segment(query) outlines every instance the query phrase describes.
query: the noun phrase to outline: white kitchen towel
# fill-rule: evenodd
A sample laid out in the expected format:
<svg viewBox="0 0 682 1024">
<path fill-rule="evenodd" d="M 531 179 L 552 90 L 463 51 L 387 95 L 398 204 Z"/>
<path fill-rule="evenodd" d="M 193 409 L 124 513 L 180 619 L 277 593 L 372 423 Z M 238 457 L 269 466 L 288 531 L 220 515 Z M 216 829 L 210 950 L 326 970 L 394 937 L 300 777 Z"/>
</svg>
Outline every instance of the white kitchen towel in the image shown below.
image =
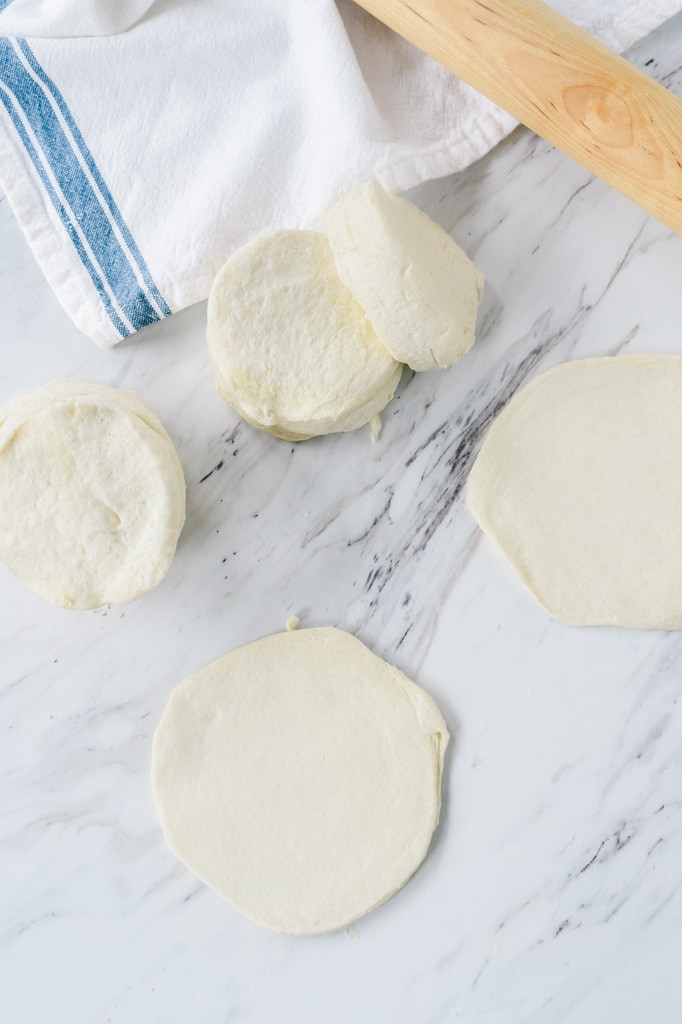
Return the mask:
<svg viewBox="0 0 682 1024">
<path fill-rule="evenodd" d="M 515 121 L 346 0 L 37 0 L 0 0 L 0 181 L 39 264 L 67 313 L 82 331 L 104 347 L 206 296 L 218 268 L 238 246 L 265 229 L 314 226 L 322 210 L 344 191 L 374 175 L 388 189 L 401 190 L 460 169 L 482 156 L 514 127 Z M 556 0 L 553 5 L 617 50 L 624 49 L 680 9 L 680 0 Z"/>
</svg>

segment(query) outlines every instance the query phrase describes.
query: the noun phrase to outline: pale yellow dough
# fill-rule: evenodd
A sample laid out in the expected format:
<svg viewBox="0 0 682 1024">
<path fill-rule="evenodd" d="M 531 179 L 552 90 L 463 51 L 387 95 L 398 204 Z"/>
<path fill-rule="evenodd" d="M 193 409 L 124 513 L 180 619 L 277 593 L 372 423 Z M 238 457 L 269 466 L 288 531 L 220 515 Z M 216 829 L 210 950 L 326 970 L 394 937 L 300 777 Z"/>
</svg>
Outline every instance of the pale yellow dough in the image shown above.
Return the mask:
<svg viewBox="0 0 682 1024">
<path fill-rule="evenodd" d="M 376 181 L 370 180 L 343 196 L 324 213 L 323 225 L 331 244 L 340 278 L 362 307 L 380 339 L 393 356 L 418 371 L 450 366 L 462 358 L 474 343 L 476 317 L 483 290 L 483 275 L 449 235 L 416 206 L 403 198 L 384 191 Z"/>
<path fill-rule="evenodd" d="M 177 856 L 199 877 L 243 913 L 263 925 L 287 934 L 314 934 L 341 929 L 378 906 L 401 888 L 423 860 L 439 817 L 442 762 L 449 731 L 431 697 L 349 634 L 330 627 L 277 634 L 240 648 L 189 677 L 175 689 L 154 736 L 152 774 L 157 805 L 164 834 Z"/>
<path fill-rule="evenodd" d="M 262 235 L 236 252 L 218 273 L 209 295 L 207 341 L 219 394 L 248 422 L 279 437 L 291 440 L 359 428 L 377 416 L 394 394 L 403 367 L 383 348 L 359 305 L 338 278 L 327 237 L 317 232 L 290 230 Z"/>
<path fill-rule="evenodd" d="M 494 422 L 468 479 L 467 503 L 478 522 L 538 600 L 555 617 L 571 624 L 660 629 L 682 629 L 682 355 L 626 355 L 569 362 L 541 375 L 518 394 Z"/>
<path fill-rule="evenodd" d="M 73 609 L 92 609 L 108 603 L 129 603 L 158 585 L 170 566 L 185 516 L 185 485 L 182 467 L 170 439 L 157 417 L 135 394 L 83 381 L 54 381 L 15 399 L 0 414 L 0 560 L 21 580 L 56 606 Z"/>
</svg>

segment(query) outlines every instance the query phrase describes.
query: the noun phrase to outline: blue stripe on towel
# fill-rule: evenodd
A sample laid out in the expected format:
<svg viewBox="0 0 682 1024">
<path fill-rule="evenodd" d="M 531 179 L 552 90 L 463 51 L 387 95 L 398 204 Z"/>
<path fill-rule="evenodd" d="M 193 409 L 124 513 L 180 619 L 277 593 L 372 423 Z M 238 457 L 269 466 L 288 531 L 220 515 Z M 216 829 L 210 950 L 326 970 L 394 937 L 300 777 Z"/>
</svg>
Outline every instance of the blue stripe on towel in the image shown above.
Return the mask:
<svg viewBox="0 0 682 1024">
<path fill-rule="evenodd" d="M 163 316 L 169 316 L 171 311 L 152 278 L 148 268 L 137 245 L 114 200 L 71 113 L 55 83 L 51 80 L 39 63 L 25 39 L 16 40 L 20 48 L 33 70 L 53 96 L 67 124 L 92 176 L 98 187 L 109 209 L 111 215 L 130 250 L 148 288 Z"/>
<path fill-rule="evenodd" d="M 121 337 L 125 337 L 132 332 L 123 323 L 111 303 L 103 282 L 88 255 L 74 227 L 68 214 L 54 188 L 34 147 L 9 93 L 4 86 L 0 76 L 0 102 L 4 105 L 25 148 L 39 175 L 47 193 L 54 207 L 66 229 L 95 287 L 100 294 L 102 302 L 114 326 Z M 0 41 L 0 58 L 2 57 L 1 40 Z"/>
<path fill-rule="evenodd" d="M 102 205 L 45 90 L 49 79 L 43 72 L 39 83 L 23 64 L 9 39 L 0 38 L 0 80 L 12 94 L 38 144 L 38 152 L 12 103 L 3 98 L 16 129 L 44 185 L 101 297 L 118 331 L 124 336 L 131 332 L 121 321 L 103 283 L 104 278 L 119 308 L 134 330 L 159 320 L 160 316 L 137 279 L 135 269 L 114 232 L 114 222 L 136 259 L 138 251 L 128 229 L 122 230 L 123 219 L 116 207 L 116 215 Z M 170 311 L 154 285 L 144 261 L 138 270 L 164 316 Z M 106 202 L 113 202 L 100 174 L 93 174 L 94 161 L 89 151 L 83 158 Z M 94 266 L 78 236 L 77 223 L 94 257 Z M 49 168 L 57 182 L 65 203 L 51 184 L 44 165 Z M 70 114 L 67 120 L 62 108 L 68 109 L 60 95 L 59 109 L 70 128 L 75 122 Z M 37 62 L 31 53 L 31 66 L 38 77 Z"/>
</svg>

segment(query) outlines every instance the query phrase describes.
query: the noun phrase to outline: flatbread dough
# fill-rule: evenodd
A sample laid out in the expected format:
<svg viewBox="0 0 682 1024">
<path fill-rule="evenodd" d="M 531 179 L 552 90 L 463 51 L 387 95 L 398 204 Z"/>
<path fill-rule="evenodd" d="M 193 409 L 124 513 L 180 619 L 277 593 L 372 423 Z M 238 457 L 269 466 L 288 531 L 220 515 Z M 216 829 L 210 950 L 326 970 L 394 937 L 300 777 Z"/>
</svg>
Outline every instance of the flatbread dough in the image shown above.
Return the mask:
<svg viewBox="0 0 682 1024">
<path fill-rule="evenodd" d="M 523 389 L 493 423 L 468 480 L 467 499 L 475 518 L 541 604 L 554 616 L 570 624 L 682 629 L 682 356 L 673 355 L 627 355 L 566 363 L 544 374 Z"/>
<path fill-rule="evenodd" d="M 241 647 L 186 679 L 174 691 L 154 736 L 152 774 L 157 805 L 165 837 L 177 856 L 199 877 L 243 913 L 263 925 L 287 934 L 316 934 L 342 928 L 381 904 L 402 887 L 424 858 L 439 816 L 442 761 L 449 737 L 445 723 L 430 696 L 348 634 L 330 627 L 280 633 Z"/>
<path fill-rule="evenodd" d="M 362 306 L 379 338 L 394 357 L 418 371 L 450 366 L 462 358 L 474 343 L 476 315 L 483 291 L 483 275 L 450 236 L 411 202 L 385 191 L 372 179 L 342 197 L 323 214 L 323 225 L 331 244 L 340 278 Z"/>
<path fill-rule="evenodd" d="M 179 459 L 171 440 L 156 416 L 136 394 L 84 381 L 54 381 L 15 399 L 0 414 L 0 560 L 21 580 L 52 603 L 69 609 L 92 609 L 108 603 L 126 603 L 140 597 L 160 583 L 171 563 L 185 516 L 185 480 Z"/>
<path fill-rule="evenodd" d="M 359 306 L 338 278 L 328 241 L 322 233 L 291 230 L 265 234 L 238 250 L 220 270 L 209 296 L 207 340 L 219 394 L 250 424 L 290 441 L 333 432 L 353 430 L 367 423 L 384 408 L 395 392 L 402 369 L 381 344 Z"/>
</svg>

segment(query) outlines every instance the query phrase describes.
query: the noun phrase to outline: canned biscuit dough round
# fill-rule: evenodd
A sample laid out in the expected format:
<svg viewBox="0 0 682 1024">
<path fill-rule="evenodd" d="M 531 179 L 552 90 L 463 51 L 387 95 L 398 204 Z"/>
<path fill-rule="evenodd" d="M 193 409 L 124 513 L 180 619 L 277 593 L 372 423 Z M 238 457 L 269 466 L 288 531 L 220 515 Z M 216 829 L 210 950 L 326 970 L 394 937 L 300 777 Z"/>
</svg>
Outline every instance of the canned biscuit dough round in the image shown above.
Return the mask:
<svg viewBox="0 0 682 1024">
<path fill-rule="evenodd" d="M 477 311 L 483 292 L 483 275 L 448 234 L 413 204 L 401 197 L 384 191 L 376 181 L 370 180 L 343 196 L 323 215 L 323 224 L 330 241 L 340 278 L 362 306 L 378 336 L 391 354 L 417 371 L 450 366 L 463 357 L 474 343 Z"/>
<path fill-rule="evenodd" d="M 72 609 L 92 609 L 108 603 L 127 603 L 140 597 L 160 583 L 171 563 L 185 516 L 185 485 L 182 467 L 169 436 L 154 413 L 133 393 L 82 381 L 54 381 L 15 399 L 0 414 L 0 559 L 14 575 L 55 605 Z"/>
<path fill-rule="evenodd" d="M 173 693 L 154 736 L 152 774 L 157 805 L 165 837 L 176 855 L 200 878 L 244 914 L 267 927 L 287 934 L 315 934 L 342 928 L 383 903 L 403 886 L 424 858 L 439 817 L 442 761 L 449 737 L 447 728 L 433 700 L 420 688 L 347 633 L 330 627 L 275 634 L 236 650 L 186 679 Z"/>
<path fill-rule="evenodd" d="M 326 236 L 315 232 L 290 230 L 265 234 L 238 250 L 220 270 L 209 296 L 207 340 L 219 394 L 248 422 L 279 437 L 291 440 L 359 428 L 368 422 L 382 410 L 394 394 L 402 369 L 379 341 L 360 307 L 339 279 Z"/>
<path fill-rule="evenodd" d="M 659 629 L 682 629 L 682 388 L 682 357 L 677 355 L 627 355 L 567 362 L 540 376 L 517 394 L 492 425 L 466 485 L 468 505 L 480 525 L 540 603 L 556 618 L 575 625 L 605 625 Z"/>
</svg>

